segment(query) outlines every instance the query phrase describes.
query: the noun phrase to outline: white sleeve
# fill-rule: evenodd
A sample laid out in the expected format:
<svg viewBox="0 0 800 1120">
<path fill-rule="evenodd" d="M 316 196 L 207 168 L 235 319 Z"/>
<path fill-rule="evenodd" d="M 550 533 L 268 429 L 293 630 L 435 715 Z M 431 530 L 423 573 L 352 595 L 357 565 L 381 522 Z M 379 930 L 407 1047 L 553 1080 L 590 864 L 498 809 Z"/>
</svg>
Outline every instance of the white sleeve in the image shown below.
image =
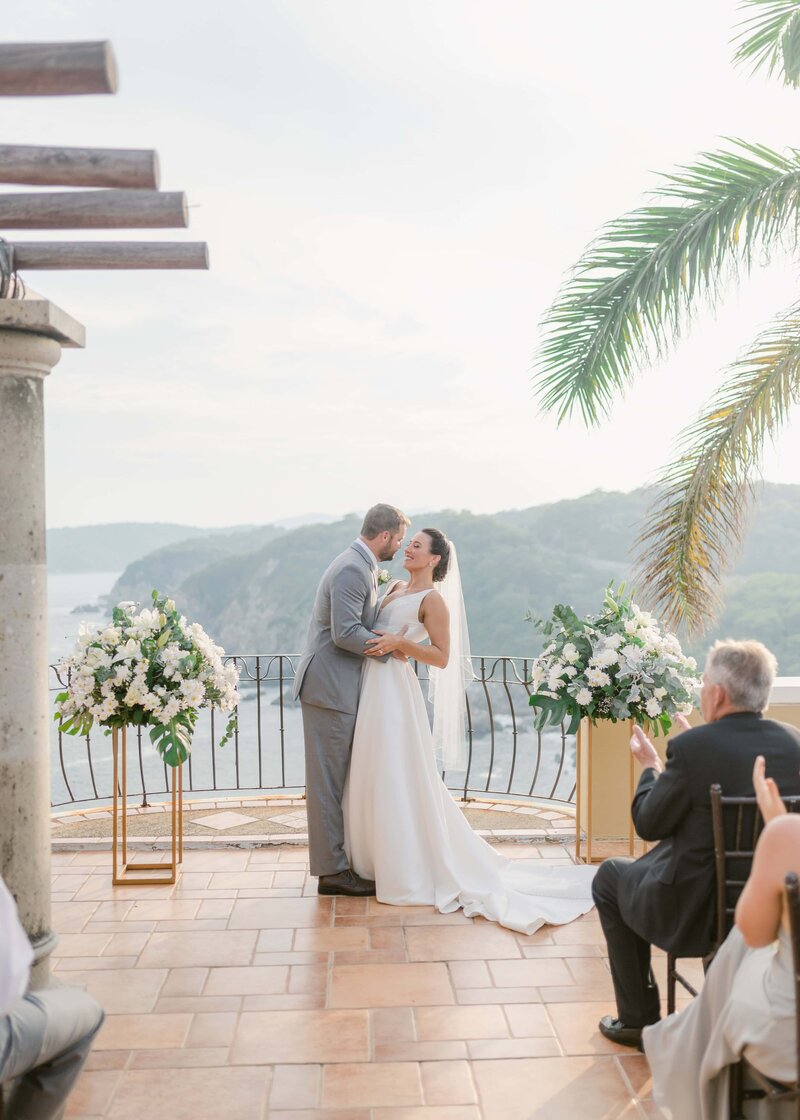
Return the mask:
<svg viewBox="0 0 800 1120">
<path fill-rule="evenodd" d="M 33 953 L 29 940 L 19 920 L 14 899 L 0 877 L 0 1016 L 7 1014 L 10 1009 L 24 994 L 28 985 Z"/>
</svg>

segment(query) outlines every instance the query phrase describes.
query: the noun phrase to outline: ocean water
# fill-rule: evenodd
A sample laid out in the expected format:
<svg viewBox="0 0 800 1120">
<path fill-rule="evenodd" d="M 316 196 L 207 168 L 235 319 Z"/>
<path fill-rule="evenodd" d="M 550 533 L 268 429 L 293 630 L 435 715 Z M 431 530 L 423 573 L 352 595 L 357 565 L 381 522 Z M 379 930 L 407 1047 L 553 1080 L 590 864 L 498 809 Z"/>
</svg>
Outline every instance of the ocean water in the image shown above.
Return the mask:
<svg viewBox="0 0 800 1120">
<path fill-rule="evenodd" d="M 105 608 L 99 613 L 88 612 L 78 615 L 71 613 L 76 607 L 97 602 L 99 598 L 109 594 L 120 572 L 93 572 L 89 573 L 48 574 L 48 639 L 49 661 L 53 664 L 69 653 L 76 639 L 80 622 L 98 623 L 106 618 L 108 613 Z"/>
</svg>

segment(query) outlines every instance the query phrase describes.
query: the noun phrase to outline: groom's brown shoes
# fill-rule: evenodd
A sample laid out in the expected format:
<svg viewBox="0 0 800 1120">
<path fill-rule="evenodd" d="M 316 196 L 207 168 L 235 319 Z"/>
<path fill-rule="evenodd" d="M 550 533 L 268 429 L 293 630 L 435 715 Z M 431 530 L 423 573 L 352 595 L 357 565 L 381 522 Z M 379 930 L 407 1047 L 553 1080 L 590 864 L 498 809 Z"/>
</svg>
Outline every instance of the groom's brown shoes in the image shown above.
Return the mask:
<svg viewBox="0 0 800 1120">
<path fill-rule="evenodd" d="M 342 895 L 358 897 L 374 896 L 376 892 L 375 887 L 375 882 L 361 877 L 349 868 L 335 874 L 320 876 L 318 882 L 318 895 Z"/>
</svg>

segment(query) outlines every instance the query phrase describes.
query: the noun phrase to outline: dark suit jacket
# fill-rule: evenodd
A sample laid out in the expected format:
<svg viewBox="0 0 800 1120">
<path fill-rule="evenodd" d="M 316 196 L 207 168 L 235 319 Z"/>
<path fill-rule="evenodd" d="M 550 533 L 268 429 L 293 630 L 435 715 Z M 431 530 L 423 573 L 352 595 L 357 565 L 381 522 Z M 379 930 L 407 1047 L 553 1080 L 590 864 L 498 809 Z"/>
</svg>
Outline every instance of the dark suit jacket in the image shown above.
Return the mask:
<svg viewBox="0 0 800 1120">
<path fill-rule="evenodd" d="M 640 838 L 661 842 L 626 868 L 619 885 L 619 905 L 626 924 L 650 943 L 681 956 L 703 956 L 712 948 L 715 919 L 715 882 L 713 836 L 709 789 L 717 782 L 726 796 L 753 796 L 752 771 L 756 756 L 765 755 L 767 775 L 775 778 L 782 795 L 800 794 L 800 733 L 796 728 L 744 711 L 683 732 L 668 743 L 666 768 L 660 775 L 650 768 L 642 773 L 632 806 L 632 816 Z"/>
</svg>

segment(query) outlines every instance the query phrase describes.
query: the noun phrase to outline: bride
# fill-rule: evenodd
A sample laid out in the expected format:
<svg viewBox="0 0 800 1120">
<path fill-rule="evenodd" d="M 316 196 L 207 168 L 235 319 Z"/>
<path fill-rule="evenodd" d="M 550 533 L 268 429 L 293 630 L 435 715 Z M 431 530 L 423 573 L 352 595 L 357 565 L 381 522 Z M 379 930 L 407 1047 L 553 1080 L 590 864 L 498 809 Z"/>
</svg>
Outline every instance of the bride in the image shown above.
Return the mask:
<svg viewBox="0 0 800 1120">
<path fill-rule="evenodd" d="M 591 886 L 594 867 L 542 868 L 540 860 L 507 860 L 475 834 L 442 781 L 436 759 L 449 770 L 463 768 L 465 748 L 464 718 L 466 681 L 473 679 L 455 546 L 438 530 L 429 528 L 417 533 L 405 549 L 404 566 L 410 577 L 391 586 L 383 599 L 364 667 L 348 780 L 344 797 L 345 847 L 352 867 L 360 876 L 375 880 L 378 901 L 398 905 L 434 905 L 444 914 L 462 908 L 467 916 L 480 915 L 519 932 L 532 933 L 545 923 L 563 924 L 592 909 Z M 417 678 L 409 662 L 392 657 L 382 661 L 375 659 L 394 650 L 430 667 L 433 732 Z"/>
</svg>

